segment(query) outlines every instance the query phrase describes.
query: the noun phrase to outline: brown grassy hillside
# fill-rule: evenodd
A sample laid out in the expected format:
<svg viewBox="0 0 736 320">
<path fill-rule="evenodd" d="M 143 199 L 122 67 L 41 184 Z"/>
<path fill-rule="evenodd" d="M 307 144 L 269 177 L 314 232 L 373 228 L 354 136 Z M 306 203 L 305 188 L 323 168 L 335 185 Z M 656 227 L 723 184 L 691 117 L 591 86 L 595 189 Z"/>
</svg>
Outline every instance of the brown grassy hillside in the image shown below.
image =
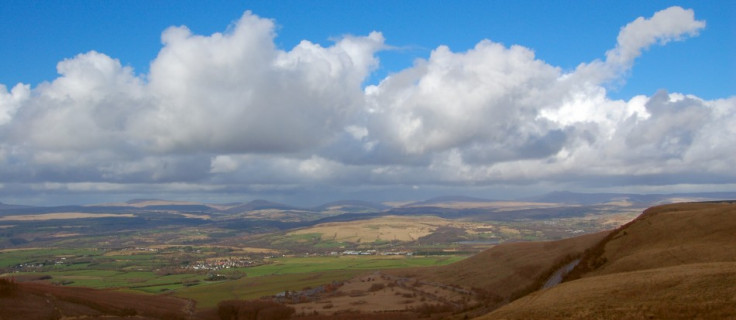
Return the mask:
<svg viewBox="0 0 736 320">
<path fill-rule="evenodd" d="M 415 278 L 425 281 L 434 282 L 474 289 L 485 296 L 490 307 L 505 303 L 516 296 L 524 293 L 530 288 L 535 286 L 539 280 L 555 265 L 568 260 L 573 256 L 579 255 L 606 236 L 609 232 L 602 232 L 563 240 L 544 242 L 525 242 L 501 244 L 462 261 L 442 267 L 388 271 L 387 273 Z"/>
<path fill-rule="evenodd" d="M 736 220 L 736 203 L 689 203 L 659 206 L 648 209 L 640 217 L 616 230 L 587 252 L 580 264 L 571 274 L 571 280 L 555 287 L 530 294 L 481 318 L 484 319 L 723 319 L 736 318 Z"/>
<path fill-rule="evenodd" d="M 629 271 L 703 262 L 736 261 L 736 203 L 685 203 L 659 206 L 648 209 L 638 218 L 614 232 L 596 252 L 585 259 L 577 273 L 585 273 L 585 277 Z"/>
<path fill-rule="evenodd" d="M 550 289 L 535 292 L 497 310 L 480 319 L 736 319 L 736 263 L 717 263 L 691 264 L 589 277 L 561 284 Z"/>
<path fill-rule="evenodd" d="M 19 319 L 50 319 L 73 318 L 99 318 L 112 319 L 134 317 L 138 319 L 185 319 L 190 317 L 194 306 L 189 301 L 178 298 L 98 290 L 87 288 L 58 286 L 40 283 L 17 283 L 9 279 L 2 278 L 0 282 L 0 319 L 4 320 Z"/>
</svg>

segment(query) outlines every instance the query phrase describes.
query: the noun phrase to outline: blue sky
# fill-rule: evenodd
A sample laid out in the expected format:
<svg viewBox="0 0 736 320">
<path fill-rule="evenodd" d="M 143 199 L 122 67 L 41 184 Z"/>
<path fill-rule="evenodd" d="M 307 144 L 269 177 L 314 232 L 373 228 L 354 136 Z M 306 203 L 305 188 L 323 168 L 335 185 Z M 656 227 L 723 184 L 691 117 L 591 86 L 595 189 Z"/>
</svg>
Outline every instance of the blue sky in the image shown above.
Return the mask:
<svg viewBox="0 0 736 320">
<path fill-rule="evenodd" d="M 637 61 L 636 69 L 626 79 L 626 85 L 613 86 L 612 96 L 625 98 L 638 94 L 650 94 L 661 88 L 711 98 L 727 96 L 736 92 L 736 5 L 733 1 L 423 1 L 185 1 L 174 2 L 154 1 L 11 1 L 4 1 L 0 17 L 4 26 L 0 31 L 0 83 L 11 86 L 18 82 L 36 84 L 56 78 L 56 63 L 91 49 L 106 54 L 134 68 L 138 74 L 146 74 L 150 63 L 161 48 L 160 33 L 170 26 L 187 25 L 194 33 L 207 35 L 223 31 L 247 9 L 264 18 L 274 19 L 278 25 L 276 43 L 282 49 L 290 49 L 304 39 L 329 46 L 330 40 L 345 34 L 364 35 L 372 31 L 383 32 L 387 43 L 397 49 L 378 53 L 383 64 L 368 81 L 375 81 L 390 73 L 410 66 L 415 58 L 426 58 L 431 50 L 444 44 L 456 51 L 467 50 L 484 38 L 507 45 L 517 44 L 533 49 L 539 59 L 566 69 L 572 69 L 580 63 L 599 58 L 612 46 L 619 28 L 629 21 L 673 5 L 694 9 L 697 18 L 707 20 L 707 27 L 698 37 L 660 48 L 653 48 Z"/>
<path fill-rule="evenodd" d="M 505 199 L 555 190 L 634 192 L 735 191 L 736 109 L 736 4 L 731 1 L 259 1 L 8 1 L 0 4 L 0 202 L 37 203 L 100 202 L 150 196 L 216 202 L 260 198 L 310 204 L 344 198 L 393 200 L 455 193 Z"/>
</svg>

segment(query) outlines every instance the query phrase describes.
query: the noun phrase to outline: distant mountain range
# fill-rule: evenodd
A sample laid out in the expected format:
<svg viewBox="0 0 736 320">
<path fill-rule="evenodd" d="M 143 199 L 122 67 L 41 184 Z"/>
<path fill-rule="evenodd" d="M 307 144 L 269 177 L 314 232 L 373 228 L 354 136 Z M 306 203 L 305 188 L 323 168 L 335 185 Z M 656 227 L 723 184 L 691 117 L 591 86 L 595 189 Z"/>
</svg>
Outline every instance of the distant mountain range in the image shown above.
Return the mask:
<svg viewBox="0 0 736 320">
<path fill-rule="evenodd" d="M 378 202 L 355 200 L 343 200 L 326 203 L 315 207 L 301 207 L 261 199 L 243 203 L 211 204 L 205 203 L 151 199 L 136 199 L 121 203 L 115 203 L 84 205 L 48 206 L 34 206 L 0 203 L 0 214 L 13 212 L 12 214 L 66 212 L 72 211 L 93 213 L 102 211 L 109 212 L 116 212 L 136 210 L 170 210 L 188 212 L 194 212 L 228 214 L 240 213 L 258 210 L 276 210 L 289 211 L 320 212 L 335 210 L 347 213 L 389 211 L 393 209 L 398 211 L 402 208 L 429 207 L 453 203 L 491 203 L 510 200 L 494 200 L 483 198 L 463 196 L 441 196 L 424 200 L 406 203 L 398 207 L 394 207 Z M 729 200 L 736 199 L 736 192 L 684 193 L 662 194 L 604 193 L 579 193 L 564 191 L 558 191 L 537 196 L 515 199 L 511 201 L 539 203 L 551 203 L 575 205 L 592 205 L 616 202 L 627 202 L 637 206 L 647 206 L 678 202 Z"/>
<path fill-rule="evenodd" d="M 19 205 L 15 205 L 7 204 L 0 202 L 0 210 L 9 209 L 15 209 L 24 208 L 28 206 Z"/>
</svg>

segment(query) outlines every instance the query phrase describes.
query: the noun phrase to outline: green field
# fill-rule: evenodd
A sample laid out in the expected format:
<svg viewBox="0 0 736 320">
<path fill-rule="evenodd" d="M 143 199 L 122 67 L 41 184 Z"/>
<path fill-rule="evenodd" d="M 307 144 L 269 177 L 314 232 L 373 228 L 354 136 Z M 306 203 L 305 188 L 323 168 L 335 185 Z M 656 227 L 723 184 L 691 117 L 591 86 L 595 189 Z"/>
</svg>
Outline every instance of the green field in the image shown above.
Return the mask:
<svg viewBox="0 0 736 320">
<path fill-rule="evenodd" d="M 146 292 L 157 293 L 166 290 L 173 290 L 182 287 L 184 282 L 189 283 L 204 280 L 205 275 L 200 273 L 170 274 L 163 272 L 156 272 L 159 268 L 168 266 L 169 261 L 163 258 L 161 254 L 153 253 L 122 255 L 104 255 L 104 250 L 82 249 L 51 249 L 31 249 L 0 252 L 0 268 L 5 268 L 5 275 L 38 277 L 45 276 L 50 276 L 49 282 L 60 284 L 96 288 L 123 288 Z M 44 265 L 40 267 L 28 267 L 21 271 L 11 268 L 20 264 Z"/>
<path fill-rule="evenodd" d="M 255 299 L 287 290 L 301 290 L 307 287 L 312 287 L 336 281 L 343 281 L 369 271 L 386 269 L 433 266 L 443 265 L 462 260 L 466 256 L 436 256 L 428 257 L 382 256 L 341 256 L 327 257 L 318 257 L 274 258 L 271 264 L 250 268 L 239 269 L 247 273 L 247 276 L 238 280 L 220 282 L 207 285 L 202 285 L 186 288 L 176 291 L 177 296 L 193 299 L 198 302 L 197 306 L 201 308 L 213 307 L 220 301 L 230 299 Z"/>
<path fill-rule="evenodd" d="M 32 249 L 0 252 L 0 267 L 7 268 L 20 264 L 46 264 L 34 270 L 12 271 L 4 275 L 40 277 L 50 276 L 49 282 L 64 285 L 104 288 L 150 293 L 175 292 L 176 295 L 196 300 L 199 307 L 210 307 L 225 299 L 253 299 L 287 290 L 297 290 L 349 279 L 359 274 L 375 270 L 446 265 L 466 258 L 458 255 L 424 256 L 386 256 L 366 255 L 283 257 L 263 259 L 264 265 L 208 271 L 194 271 L 162 272 L 161 268 L 171 267 L 174 254 L 184 255 L 189 259 L 198 259 L 211 254 L 219 255 L 210 248 L 188 248 L 190 249 L 171 248 L 155 252 L 137 252 L 133 254 L 121 255 L 94 249 Z M 206 281 L 211 274 L 220 275 L 230 280 Z"/>
<path fill-rule="evenodd" d="M 425 257 L 420 256 L 416 257 L 394 256 L 325 256 L 307 257 L 279 258 L 273 259 L 271 264 L 250 268 L 241 269 L 250 277 L 303 273 L 319 272 L 335 270 L 368 270 L 417 267 L 443 265 L 458 261 L 464 258 L 463 256 Z"/>
<path fill-rule="evenodd" d="M 101 254 L 97 250 L 91 249 L 75 249 L 53 248 L 37 248 L 33 249 L 27 249 L 7 251 L 0 252 L 0 268 L 6 268 L 21 263 L 39 263 L 45 260 L 52 259 L 56 257 L 89 256 L 97 255 Z"/>
</svg>

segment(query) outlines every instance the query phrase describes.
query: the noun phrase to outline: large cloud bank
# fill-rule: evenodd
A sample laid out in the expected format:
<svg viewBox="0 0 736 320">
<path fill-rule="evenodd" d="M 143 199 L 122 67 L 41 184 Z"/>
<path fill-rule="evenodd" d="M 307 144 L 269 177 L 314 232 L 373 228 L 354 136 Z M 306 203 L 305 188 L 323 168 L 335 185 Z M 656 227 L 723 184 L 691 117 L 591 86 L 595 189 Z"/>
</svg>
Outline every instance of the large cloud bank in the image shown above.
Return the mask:
<svg viewBox="0 0 736 320">
<path fill-rule="evenodd" d="M 611 81 L 618 81 L 648 47 L 697 35 L 706 26 L 689 10 L 674 6 L 623 26 L 612 49 L 605 53 L 605 59 L 581 63 L 575 70 L 566 71 L 537 59 L 531 49 L 516 45 L 509 47 L 485 39 L 463 53 L 441 46 L 409 68 L 393 73 L 378 84 L 362 88 L 363 82 L 380 63 L 375 53 L 386 48 L 383 35 L 377 32 L 364 36 L 345 36 L 327 48 L 305 40 L 287 52 L 275 46 L 274 22 L 247 12 L 224 33 L 197 36 L 184 27 L 172 27 L 162 33 L 163 47 L 146 75 L 139 75 L 110 56 L 91 51 L 58 63 L 59 78 L 33 88 L 23 84 L 0 88 L 0 186 L 7 189 L 113 191 L 140 188 L 192 191 L 283 190 L 302 185 L 471 185 L 565 183 L 574 185 L 707 184 L 736 184 L 736 97 L 708 101 L 687 94 L 662 91 L 633 97 L 627 101 L 609 99 L 605 88 Z"/>
</svg>

